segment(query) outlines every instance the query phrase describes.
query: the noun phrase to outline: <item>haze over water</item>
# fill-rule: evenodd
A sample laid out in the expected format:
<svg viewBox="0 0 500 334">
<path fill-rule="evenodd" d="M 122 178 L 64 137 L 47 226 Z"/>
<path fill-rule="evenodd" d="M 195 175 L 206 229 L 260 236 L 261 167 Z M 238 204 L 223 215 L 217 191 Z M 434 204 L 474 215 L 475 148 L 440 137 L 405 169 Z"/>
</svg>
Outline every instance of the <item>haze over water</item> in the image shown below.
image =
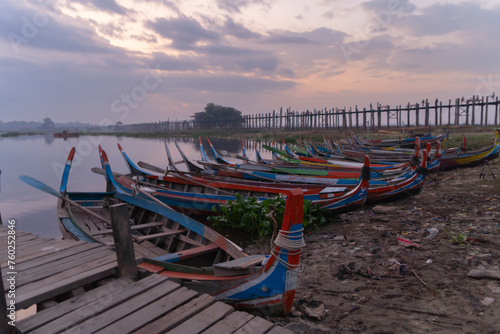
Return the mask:
<svg viewBox="0 0 500 334">
<path fill-rule="evenodd" d="M 71 148 L 76 147 L 77 151 L 74 159 L 69 178 L 68 191 L 105 191 L 105 184 L 103 176 L 91 172 L 91 167 L 100 167 L 98 148 L 99 143 L 107 153 L 113 171 L 121 173 L 128 173 L 128 169 L 117 147 L 117 143 L 121 144 L 133 162 L 144 161 L 165 169 L 167 161 L 164 145 L 164 139 L 154 139 L 120 138 L 108 136 L 94 136 L 71 138 L 66 141 L 49 136 L 37 135 L 4 138 L 0 138 L 0 164 L 1 176 L 0 211 L 4 225 L 9 220 L 14 219 L 18 230 L 34 233 L 44 237 L 60 238 L 56 209 L 57 203 L 57 198 L 32 187 L 19 180 L 19 175 L 28 175 L 48 185 L 58 191 L 65 161 Z M 184 138 L 175 140 L 192 161 L 199 160 L 200 154 L 198 140 Z M 219 150 L 224 150 L 238 155 L 241 150 L 241 141 L 237 140 L 211 138 L 213 145 Z M 172 139 L 166 139 L 174 160 L 179 161 L 181 157 L 176 148 Z M 251 153 L 253 149 L 247 148 L 247 152 Z M 179 165 L 179 169 L 185 169 L 183 165 Z"/>
</svg>

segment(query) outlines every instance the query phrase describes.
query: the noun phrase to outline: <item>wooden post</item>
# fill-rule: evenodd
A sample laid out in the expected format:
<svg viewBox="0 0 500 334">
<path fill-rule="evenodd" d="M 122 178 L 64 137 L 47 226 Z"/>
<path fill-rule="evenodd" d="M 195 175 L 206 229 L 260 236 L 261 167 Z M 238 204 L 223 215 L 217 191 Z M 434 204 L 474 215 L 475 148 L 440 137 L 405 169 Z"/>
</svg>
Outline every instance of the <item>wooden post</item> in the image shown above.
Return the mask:
<svg viewBox="0 0 500 334">
<path fill-rule="evenodd" d="M 370 117 L 369 124 L 368 128 L 373 128 L 375 127 L 375 123 L 374 110 L 372 104 L 370 104 Z"/>
<path fill-rule="evenodd" d="M 466 104 L 466 123 L 464 124 L 469 125 L 469 101 L 467 101 Z"/>
<path fill-rule="evenodd" d="M 457 98 L 455 102 L 455 125 L 457 125 L 459 124 L 460 108 L 460 99 Z"/>
<path fill-rule="evenodd" d="M 357 104 L 355 107 L 356 123 L 356 129 L 359 129 L 359 112 Z"/>
<path fill-rule="evenodd" d="M 366 108 L 363 108 L 363 130 L 367 131 L 366 130 Z"/>
<path fill-rule="evenodd" d="M 408 101 L 407 108 L 407 127 L 410 127 L 410 104 Z"/>
<path fill-rule="evenodd" d="M 440 104 L 439 120 L 439 125 L 442 126 L 442 119 L 443 105 L 441 100 L 440 102 L 439 106 Z"/>
<path fill-rule="evenodd" d="M 387 105 L 387 128 L 391 127 L 390 126 L 390 107 L 391 106 Z"/>
<path fill-rule="evenodd" d="M 420 104 L 416 103 L 416 127 L 420 126 L 419 125 L 419 105 Z"/>
<path fill-rule="evenodd" d="M 430 114 L 429 103 L 427 99 L 425 101 L 425 117 L 424 124 L 427 128 L 429 126 L 430 116 Z"/>
<path fill-rule="evenodd" d="M 483 126 L 484 118 L 484 95 L 481 100 L 481 104 L 480 121 L 480 126 Z"/>
<path fill-rule="evenodd" d="M 352 123 L 352 107 L 350 107 L 349 110 L 349 128 L 351 129 L 353 128 Z"/>
<path fill-rule="evenodd" d="M 328 111 L 326 107 L 325 106 L 324 113 L 324 125 L 325 129 L 328 129 L 329 128 L 328 115 Z"/>
<path fill-rule="evenodd" d="M 450 125 L 452 124 L 451 121 L 451 99 L 449 99 L 448 110 L 448 123 L 446 124 Z"/>
<path fill-rule="evenodd" d="M 495 116 L 494 125 L 497 126 L 498 124 L 498 117 L 499 107 L 499 103 L 498 96 L 496 97 L 495 112 Z"/>
<path fill-rule="evenodd" d="M 335 129 L 335 120 L 334 107 L 332 107 L 332 109 L 330 111 L 330 128 Z"/>
<path fill-rule="evenodd" d="M 120 277 L 125 277 L 134 280 L 136 280 L 138 276 L 135 255 L 134 247 L 132 239 L 132 234 L 129 222 L 129 216 L 127 204 L 123 203 L 122 203 L 109 206 L 115 249 L 117 258 L 119 273 Z"/>
<path fill-rule="evenodd" d="M 282 107 L 280 107 L 280 116 L 279 127 L 281 130 L 282 126 L 282 119 L 283 115 L 282 111 Z"/>
<path fill-rule="evenodd" d="M 475 114 L 476 100 L 476 96 L 473 96 L 472 106 L 471 123 L 472 126 L 475 125 Z"/>
<path fill-rule="evenodd" d="M 344 129 L 348 127 L 347 116 L 347 110 L 345 106 L 344 106 L 342 110 L 342 126 Z"/>
<path fill-rule="evenodd" d="M 380 103 L 377 102 L 377 129 L 380 129 L 381 127 L 381 107 Z"/>
<path fill-rule="evenodd" d="M 487 126 L 488 124 L 488 112 L 489 100 L 489 96 L 486 96 L 485 111 L 485 120 L 484 125 Z M 484 97 L 483 98 L 484 100 Z"/>
<path fill-rule="evenodd" d="M 437 126 L 438 124 L 438 99 L 436 98 L 434 107 L 435 111 L 435 121 L 434 125 Z"/>
</svg>

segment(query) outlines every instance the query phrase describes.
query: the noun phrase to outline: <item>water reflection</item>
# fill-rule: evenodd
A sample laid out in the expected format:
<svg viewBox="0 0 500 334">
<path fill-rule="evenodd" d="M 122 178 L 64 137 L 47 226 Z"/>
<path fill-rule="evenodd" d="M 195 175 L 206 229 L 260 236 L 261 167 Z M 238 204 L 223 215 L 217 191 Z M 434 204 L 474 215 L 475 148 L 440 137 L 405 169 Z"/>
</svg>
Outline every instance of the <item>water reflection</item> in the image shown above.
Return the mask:
<svg viewBox="0 0 500 334">
<path fill-rule="evenodd" d="M 0 211 L 4 222 L 14 218 L 19 229 L 46 237 L 60 237 L 56 208 L 57 198 L 42 192 L 27 185 L 19 180 L 19 175 L 30 175 L 57 190 L 67 156 L 72 147 L 76 147 L 76 152 L 68 184 L 68 191 L 105 191 L 104 177 L 91 172 L 91 167 L 100 167 L 98 150 L 99 144 L 106 150 L 112 169 L 117 172 L 127 173 L 128 169 L 117 147 L 118 142 L 134 162 L 143 161 L 163 168 L 167 167 L 167 157 L 165 152 L 164 143 L 168 145 L 174 160 L 179 161 L 183 159 L 173 143 L 177 142 L 188 157 L 194 161 L 200 160 L 200 154 L 198 138 L 162 138 L 158 139 L 100 136 L 84 136 L 77 138 L 70 138 L 66 141 L 41 135 L 35 136 L 0 137 L 0 166 L 1 174 Z M 238 161 L 233 157 L 242 153 L 242 140 L 214 137 L 209 139 L 220 154 L 224 151 L 231 155 L 228 160 Z M 250 158 L 255 157 L 253 142 L 245 140 L 245 147 Z M 208 155 L 212 158 L 206 139 L 202 139 Z M 261 151 L 265 159 L 270 157 L 269 151 Z M 185 166 L 179 165 L 181 169 L 186 170 Z"/>
<path fill-rule="evenodd" d="M 55 139 L 53 134 L 47 134 L 43 137 L 45 138 L 45 142 L 47 145 L 51 145 L 54 141 L 54 139 Z"/>
</svg>

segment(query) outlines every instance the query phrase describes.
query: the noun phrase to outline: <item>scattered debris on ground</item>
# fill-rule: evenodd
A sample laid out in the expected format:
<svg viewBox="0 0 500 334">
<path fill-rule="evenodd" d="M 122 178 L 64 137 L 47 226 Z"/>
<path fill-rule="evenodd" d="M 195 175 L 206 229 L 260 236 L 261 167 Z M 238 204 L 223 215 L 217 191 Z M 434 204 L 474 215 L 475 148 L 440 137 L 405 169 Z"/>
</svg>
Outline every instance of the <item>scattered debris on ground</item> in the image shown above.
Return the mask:
<svg viewBox="0 0 500 334">
<path fill-rule="evenodd" d="M 330 222 L 305 236 L 307 246 L 302 255 L 294 311 L 289 317 L 271 319 L 296 332 L 307 333 L 493 333 L 500 332 L 500 211 L 500 161 L 489 162 L 496 178 L 489 174 L 479 179 L 484 166 L 446 171 L 428 178 L 422 192 L 416 196 L 361 208 L 338 216 L 335 222 Z M 247 247 L 249 254 L 269 249 L 269 241 Z"/>
</svg>

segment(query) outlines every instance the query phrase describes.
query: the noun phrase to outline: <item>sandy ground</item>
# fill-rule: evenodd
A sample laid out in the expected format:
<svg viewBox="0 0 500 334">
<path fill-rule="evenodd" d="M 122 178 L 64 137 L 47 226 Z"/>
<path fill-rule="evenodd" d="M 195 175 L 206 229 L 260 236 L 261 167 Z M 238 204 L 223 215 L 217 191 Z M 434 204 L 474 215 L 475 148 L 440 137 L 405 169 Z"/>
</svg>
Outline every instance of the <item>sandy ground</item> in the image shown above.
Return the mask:
<svg viewBox="0 0 500 334">
<path fill-rule="evenodd" d="M 328 222 L 316 231 L 306 235 L 306 248 L 302 256 L 294 310 L 290 316 L 270 319 L 296 332 L 307 333 L 500 333 L 500 279 L 468 277 L 473 269 L 488 270 L 500 276 L 500 163 L 498 158 L 491 165 L 495 180 L 488 169 L 484 179 L 480 179 L 483 166 L 446 171 L 428 178 L 422 192 L 416 196 L 363 207 L 356 211 L 339 215 L 335 221 Z M 269 248 L 269 239 L 249 248 L 248 253 Z"/>
</svg>

